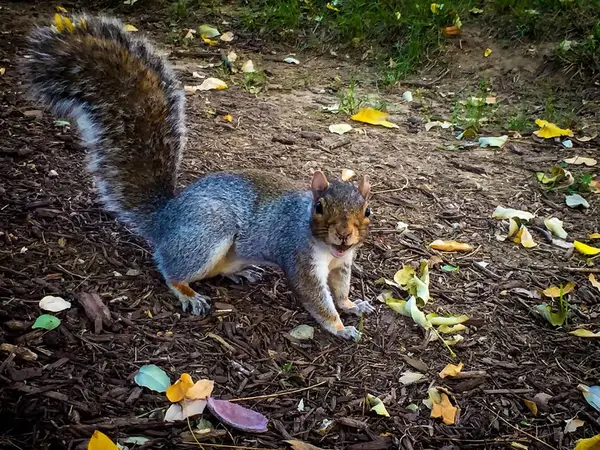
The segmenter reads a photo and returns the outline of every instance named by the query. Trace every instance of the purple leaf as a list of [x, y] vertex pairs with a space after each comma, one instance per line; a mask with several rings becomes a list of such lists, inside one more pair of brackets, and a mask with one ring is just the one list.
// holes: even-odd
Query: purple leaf
[[208, 408], [214, 416], [222, 422], [237, 429], [248, 432], [254, 432], [258, 433], [267, 431], [267, 427], [268, 419], [263, 415], [257, 412], [226, 400], [219, 400], [208, 396]]

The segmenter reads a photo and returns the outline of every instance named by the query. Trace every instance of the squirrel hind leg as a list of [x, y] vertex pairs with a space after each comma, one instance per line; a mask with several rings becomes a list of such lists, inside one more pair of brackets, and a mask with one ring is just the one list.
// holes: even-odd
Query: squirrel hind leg
[[191, 311], [193, 315], [205, 316], [209, 313], [211, 308], [209, 302], [210, 298], [197, 293], [186, 283], [172, 282], [169, 284], [171, 289], [179, 299], [182, 305], [182, 309], [185, 313], [191, 306]]
[[264, 269], [257, 266], [248, 266], [232, 272], [227, 272], [223, 273], [224, 276], [232, 281], [236, 284], [241, 284], [243, 278], [250, 283], [255, 283], [259, 281], [263, 278], [264, 274]]

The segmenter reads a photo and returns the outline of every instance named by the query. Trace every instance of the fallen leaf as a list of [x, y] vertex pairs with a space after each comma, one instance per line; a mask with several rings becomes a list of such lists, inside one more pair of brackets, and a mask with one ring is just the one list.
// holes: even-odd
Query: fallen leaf
[[268, 419], [263, 415], [257, 412], [226, 400], [220, 400], [208, 397], [208, 408], [214, 416], [222, 422], [237, 429], [248, 432], [261, 433], [267, 431]]
[[592, 158], [577, 156], [575, 156], [575, 157], [567, 159], [562, 160], [568, 164], [579, 165], [584, 164], [587, 166], [594, 166], [597, 164], [597, 160], [596, 160]]
[[409, 371], [405, 371], [399, 379], [400, 383], [404, 385], [409, 385], [414, 383], [424, 378], [425, 376], [424, 374], [416, 372]]
[[429, 244], [429, 247], [437, 250], [444, 251], [469, 251], [473, 250], [472, 246], [468, 244], [459, 242], [452, 240], [442, 241], [444, 240], [436, 240]]
[[222, 120], [232, 123], [233, 119], [231, 115], [232, 114], [226, 114], [226, 115], [221, 116]]
[[568, 304], [564, 300], [561, 302], [559, 302], [559, 312], [553, 312], [552, 306], [545, 303], [540, 305], [536, 305], [535, 308], [551, 325], [556, 326], [562, 326], [567, 318], [568, 312]]
[[405, 91], [402, 96], [403, 100], [408, 101], [406, 102], [411, 102], [413, 101], [413, 97], [412, 92], [408, 91]]
[[330, 132], [335, 134], [342, 135], [346, 133], [351, 130], [352, 130], [352, 126], [348, 124], [342, 123], [340, 124], [333, 124], [329, 126], [329, 130]]
[[227, 57], [228, 61], [232, 63], [236, 61], [237, 59], [237, 53], [236, 55], [235, 51], [232, 51], [228, 53]]
[[416, 404], [412, 403], [408, 405], [407, 404], [406, 409], [412, 412], [415, 412], [419, 410], [419, 406]]
[[460, 267], [447, 264], [443, 266], [442, 265], [441, 269], [446, 272], [452, 272], [459, 271], [459, 268]]
[[[446, 346], [451, 346], [455, 345], [460, 342], [464, 341], [464, 337], [460, 334], [456, 334], [448, 339], [443, 340], [443, 341]], [[451, 353], [452, 356], [455, 357], [454, 353]]]
[[412, 296], [406, 301], [405, 309], [408, 314], [412, 318], [414, 322], [420, 325], [424, 328], [427, 329], [431, 328], [432, 324], [427, 319], [424, 313], [418, 309], [416, 302], [416, 297]]
[[595, 409], [600, 412], [600, 386], [587, 386], [583, 384], [579, 384], [577, 387], [582, 393], [585, 399], [588, 403], [591, 406]]
[[379, 398], [374, 396], [370, 394], [367, 394], [367, 403], [371, 406], [370, 410], [375, 412], [379, 415], [385, 416], [386, 417], [390, 417], [390, 416], [386, 409], [384, 404]]
[[446, 36], [456, 36], [461, 34], [461, 29], [457, 25], [454, 25], [443, 28], [443, 34]]
[[529, 448], [529, 447], [523, 444], [516, 442], [511, 442], [511, 447], [514, 448], [521, 450], [528, 450]]
[[180, 421], [203, 413], [207, 404], [207, 400], [197, 400], [183, 399], [181, 402], [172, 404], [167, 410], [164, 418], [165, 422], [171, 422]]
[[355, 175], [355, 173], [353, 170], [349, 169], [343, 169], [341, 175], [342, 182], [343, 181], [348, 181], [352, 179]]
[[435, 313], [429, 313], [426, 317], [429, 322], [434, 326], [438, 326], [442, 325], [451, 326], [461, 324], [469, 320], [469, 316], [465, 315], [458, 315], [440, 316]]
[[521, 243], [522, 246], [526, 248], [535, 248], [538, 244], [534, 242], [533, 238], [529, 231], [525, 226], [526, 225], [521, 225], [519, 230], [514, 239], [514, 243]]
[[204, 43], [208, 44], [209, 46], [213, 46], [218, 45], [219, 42], [215, 40], [209, 38], [203, 35], [201, 35], [201, 39], [202, 39]]
[[560, 166], [553, 166], [550, 171], [550, 176], [543, 172], [537, 172], [536, 177], [541, 183], [546, 184], [554, 184], [561, 188], [565, 188], [570, 186], [575, 183], [575, 179], [571, 173]]
[[172, 385], [167, 388], [166, 393], [167, 398], [173, 403], [178, 402], [182, 400], [186, 397], [186, 393], [194, 384], [192, 379], [190, 375], [184, 372], [177, 381]]
[[440, 127], [443, 129], [447, 129], [451, 127], [452, 126], [452, 122], [442, 121], [433, 121], [425, 124], [425, 130], [428, 131], [432, 128], [436, 127]]
[[492, 218], [497, 219], [505, 219], [518, 218], [522, 220], [528, 221], [534, 218], [533, 214], [529, 212], [519, 210], [503, 208], [502, 206], [498, 206], [492, 214]]
[[214, 381], [206, 379], [199, 380], [191, 387], [185, 393], [185, 398], [192, 400], [201, 400], [205, 399], [211, 395], [213, 391], [214, 387]]
[[314, 338], [314, 328], [310, 325], [298, 325], [298, 326], [291, 330], [289, 334], [294, 338], [300, 340], [310, 340]]
[[568, 333], [579, 337], [592, 338], [600, 338], [600, 331], [599, 333], [595, 333], [589, 330], [580, 328], [570, 332]]
[[591, 284], [600, 291], [600, 282], [597, 281], [595, 275], [596, 274], [590, 273], [588, 278]]
[[538, 412], [538, 408], [537, 404], [533, 401], [532, 401], [525, 399], [523, 401], [526, 406], [534, 416], [537, 416]]
[[569, 148], [569, 149], [573, 147], [573, 142], [569, 139], [568, 139], [564, 141], [563, 140], [562, 144], [565, 148]]
[[464, 366], [462, 362], [461, 362], [457, 365], [451, 364], [447, 364], [443, 370], [439, 373], [440, 378], [451, 377], [455, 377], [461, 371]]
[[591, 239], [600, 239], [600, 233], [592, 233], [588, 235], [588, 238]]
[[229, 32], [224, 33], [220, 36], [220, 40], [226, 42], [231, 42], [234, 38], [233, 32], [229, 31]]
[[198, 29], [199, 34], [204, 37], [208, 38], [212, 38], [216, 37], [220, 35], [220, 32], [215, 28], [210, 25], [205, 24], [199, 26]]
[[492, 50], [489, 48], [487, 48], [484, 52], [484, 57], [488, 57], [492, 54]]
[[124, 27], [125, 31], [132, 32], [136, 32], [139, 30], [136, 27], [130, 24], [125, 24]]
[[386, 120], [389, 114], [372, 108], [363, 108], [358, 111], [358, 113], [351, 116], [352, 120], [365, 123], [376, 125], [380, 125], [389, 128], [399, 128], [399, 126]]
[[577, 430], [577, 428], [581, 427], [581, 426], [585, 425], [585, 422], [581, 420], [576, 418], [572, 418], [572, 419], [565, 420], [566, 425], [565, 426], [564, 432], [565, 434], [573, 432]]
[[297, 59], [290, 57], [286, 57], [283, 61], [289, 64], [300, 64], [300, 63]]
[[339, 12], [339, 9], [334, 6], [330, 3], [327, 3], [326, 6], [327, 9], [334, 11]]
[[95, 430], [91, 438], [88, 443], [87, 450], [119, 450], [118, 446], [107, 436], [103, 433], [97, 430]]
[[565, 199], [567, 206], [574, 208], [581, 206], [585, 208], [589, 208], [589, 203], [579, 194], [575, 193], [566, 196]]
[[538, 118], [535, 122], [540, 128], [540, 130], [535, 131], [534, 134], [539, 137], [548, 139], [557, 137], [566, 136], [573, 137], [573, 132], [568, 129], [562, 129], [554, 124]]
[[458, 324], [454, 325], [440, 325], [437, 330], [439, 333], [446, 334], [452, 334], [457, 333], [461, 331], [463, 331], [467, 328], [465, 325], [461, 324]]
[[448, 396], [446, 393], [440, 393], [439, 396], [439, 402], [432, 399], [432, 403], [431, 418], [442, 418], [443, 422], [448, 425], [451, 425], [455, 423], [455, 419], [458, 409], [452, 405]]
[[6, 70], [4, 67], [0, 67], [0, 76], [4, 75]]
[[171, 384], [171, 382], [167, 374], [162, 369], [155, 365], [151, 364], [152, 365], [145, 365], [140, 368], [134, 378], [135, 383], [142, 387], [146, 387], [152, 390], [160, 393], [165, 392]]
[[150, 439], [142, 436], [131, 436], [119, 441], [125, 444], [134, 444], [140, 446], [144, 445], [150, 441]]
[[242, 66], [241, 70], [245, 73], [251, 73], [255, 72], [255, 70], [254, 65], [252, 60], [247, 60]]
[[394, 275], [394, 280], [397, 284], [401, 286], [405, 286], [412, 280], [416, 273], [414, 267], [407, 265], [403, 265], [402, 269], [398, 270]]
[[192, 29], [188, 29], [187, 32], [184, 37], [184, 40], [190, 40], [194, 38], [195, 36], [196, 30]]
[[597, 247], [590, 246], [578, 241], [574, 241], [573, 245], [574, 245], [575, 249], [579, 251], [581, 253], [588, 256], [592, 256], [596, 255], [600, 253], [600, 248], [595, 248]]
[[322, 449], [311, 444], [303, 442], [304, 441], [295, 440], [291, 439], [293, 440], [289, 440], [283, 441], [289, 444], [292, 448], [294, 450], [322, 450]]
[[205, 79], [201, 85], [196, 89], [202, 91], [213, 90], [223, 90], [228, 88], [228, 85], [223, 81], [217, 78], [210, 77], [210, 78]]
[[[543, 295], [553, 298], [557, 298], [561, 296], [561, 287], [554, 285], [542, 291]], [[576, 285], [573, 281], [569, 281], [562, 289], [562, 295], [566, 295], [573, 291]]]
[[544, 219], [544, 223], [547, 229], [553, 233], [556, 236], [564, 240], [567, 236], [567, 232], [563, 229], [563, 223], [559, 218], [554, 217]]
[[67, 301], [60, 297], [49, 296], [45, 296], [40, 300], [39, 305], [40, 309], [53, 312], [59, 312], [71, 308], [71, 303]]
[[574, 450], [598, 450], [600, 447], [600, 434], [595, 436], [587, 439], [581, 439], [577, 440]]
[[47, 330], [52, 330], [56, 328], [61, 324], [61, 320], [54, 316], [47, 314], [41, 314], [36, 320], [32, 326], [32, 329], [39, 329], [39, 328]]
[[480, 146], [484, 148], [489, 147], [496, 147], [501, 148], [504, 146], [508, 139], [508, 138], [507, 134], [499, 137], [480, 137], [478, 143], [479, 141]]

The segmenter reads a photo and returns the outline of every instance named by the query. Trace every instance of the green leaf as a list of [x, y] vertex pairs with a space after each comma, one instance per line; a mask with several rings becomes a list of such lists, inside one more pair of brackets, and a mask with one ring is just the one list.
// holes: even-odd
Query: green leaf
[[61, 320], [54, 316], [48, 314], [44, 314], [39, 316], [36, 320], [32, 326], [33, 329], [37, 329], [39, 328], [48, 330], [52, 330], [56, 328], [61, 324]]
[[206, 38], [212, 38], [216, 37], [220, 35], [220, 32], [215, 28], [209, 25], [205, 24], [200, 26], [199, 25], [198, 31], [200, 35], [205, 37]]
[[568, 302], [565, 296], [561, 294], [559, 301], [559, 308], [558, 312], [554, 312], [552, 306], [545, 303], [535, 306], [535, 308], [548, 322], [554, 326], [562, 326], [565, 322], [567, 318], [568, 314]]
[[152, 365], [145, 365], [141, 367], [136, 375], [135, 374], [134, 380], [139, 386], [146, 387], [157, 392], [166, 392], [167, 388], [172, 384], [167, 374], [162, 369], [155, 365], [151, 364]]
[[460, 267], [447, 264], [441, 267], [442, 271], [451, 272], [459, 271], [459, 268]]

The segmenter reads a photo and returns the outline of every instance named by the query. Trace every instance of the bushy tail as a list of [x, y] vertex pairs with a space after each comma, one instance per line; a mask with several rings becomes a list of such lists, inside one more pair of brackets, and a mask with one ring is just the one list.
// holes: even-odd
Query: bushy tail
[[112, 18], [80, 16], [70, 19], [57, 15], [53, 26], [35, 29], [29, 37], [28, 54], [23, 64], [30, 98], [43, 104], [59, 117], [68, 117], [76, 122], [84, 144], [90, 151], [89, 169], [93, 174], [106, 208], [128, 223], [140, 227], [158, 207], [174, 195], [178, 169], [184, 145], [185, 130], [182, 91], [174, 74], [161, 57], [157, 56], [149, 43], [125, 30], [122, 23]]

